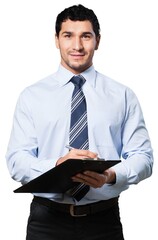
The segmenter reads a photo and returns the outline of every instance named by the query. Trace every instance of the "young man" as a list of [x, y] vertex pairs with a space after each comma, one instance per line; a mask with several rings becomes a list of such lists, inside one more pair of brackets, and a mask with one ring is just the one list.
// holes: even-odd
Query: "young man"
[[[89, 158], [103, 158], [107, 160], [122, 159], [120, 163], [100, 174], [92, 171], [87, 171], [73, 177], [74, 182], [83, 183], [82, 187], [89, 186], [87, 192], [78, 201], [69, 191], [63, 194], [51, 193], [34, 194], [27, 230], [27, 240], [75, 240], [79, 239], [94, 240], [124, 240], [119, 213], [118, 198], [121, 192], [127, 189], [129, 185], [138, 183], [151, 175], [153, 162], [151, 145], [139, 103], [135, 95], [128, 87], [116, 82], [96, 71], [93, 66], [93, 56], [99, 45], [100, 39], [100, 28], [98, 20], [93, 11], [80, 5], [67, 8], [57, 16], [56, 25], [56, 46], [60, 50], [61, 62], [58, 71], [50, 76], [25, 89], [20, 95], [15, 112], [13, 128], [7, 154], [7, 164], [12, 177], [24, 184], [70, 158], [76, 159]], [[76, 134], [72, 123], [76, 117], [72, 109], [74, 101], [76, 110], [80, 102], [79, 94], [84, 107], [83, 119], [78, 121], [77, 129], [81, 127], [80, 131]], [[82, 142], [82, 138], [86, 137], [82, 146], [78, 145], [78, 140]], [[71, 145], [72, 150], [68, 150], [66, 145]], [[73, 99], [77, 91], [77, 100]], [[84, 121], [84, 127], [80, 124]]]

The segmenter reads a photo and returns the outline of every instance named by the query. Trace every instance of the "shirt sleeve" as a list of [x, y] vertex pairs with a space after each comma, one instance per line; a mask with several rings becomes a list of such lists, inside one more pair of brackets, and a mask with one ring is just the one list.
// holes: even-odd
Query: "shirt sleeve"
[[122, 128], [122, 157], [123, 159], [122, 163], [115, 166], [114, 167], [117, 177], [117, 181], [116, 185], [120, 186], [121, 183], [127, 186], [132, 184], [136, 184], [145, 179], [149, 177], [152, 173], [153, 160], [153, 156], [152, 149], [149, 136], [145, 124], [142, 111], [138, 100], [134, 93], [128, 88], [126, 95], [126, 110], [124, 122]]
[[18, 99], [14, 115], [13, 124], [11, 135], [6, 155], [7, 165], [10, 173], [13, 179], [22, 183], [22, 184], [26, 183], [50, 169], [55, 166], [56, 159], [42, 159], [38, 159], [38, 141], [34, 124], [32, 117], [31, 110], [27, 104], [27, 100], [28, 96], [23, 92]]

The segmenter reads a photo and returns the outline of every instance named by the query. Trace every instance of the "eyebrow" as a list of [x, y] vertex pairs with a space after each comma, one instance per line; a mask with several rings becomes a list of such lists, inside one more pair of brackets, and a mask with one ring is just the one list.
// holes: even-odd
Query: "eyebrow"
[[93, 35], [92, 32], [84, 32], [81, 34]]
[[[72, 34], [74, 32], [68, 31], [64, 31], [62, 34], [62, 35], [65, 34]], [[87, 32], [89, 31], [86, 32], [82, 32], [81, 35], [88, 34], [89, 35], [93, 35], [92, 32]]]
[[61, 35], [65, 34], [69, 34], [73, 33], [69, 31], [65, 31], [61, 33], [63, 34]]

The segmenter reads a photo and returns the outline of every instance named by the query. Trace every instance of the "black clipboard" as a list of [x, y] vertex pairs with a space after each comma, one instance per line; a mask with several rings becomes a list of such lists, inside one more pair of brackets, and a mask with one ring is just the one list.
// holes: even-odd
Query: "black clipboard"
[[86, 159], [80, 160], [82, 159], [68, 159], [68, 160], [57, 166], [48, 171], [24, 185], [14, 190], [14, 193], [63, 193], [70, 189], [70, 188], [75, 187], [78, 183], [72, 182], [71, 177], [80, 172], [82, 172], [86, 170], [95, 171], [99, 173], [101, 173], [105, 170], [121, 162], [120, 160], [106, 160], [102, 159], [96, 160]]

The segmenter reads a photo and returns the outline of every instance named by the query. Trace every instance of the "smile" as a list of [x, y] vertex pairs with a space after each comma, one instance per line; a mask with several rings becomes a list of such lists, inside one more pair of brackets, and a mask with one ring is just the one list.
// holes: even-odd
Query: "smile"
[[84, 56], [84, 54], [70, 54], [71, 57], [77, 59], [83, 58]]

